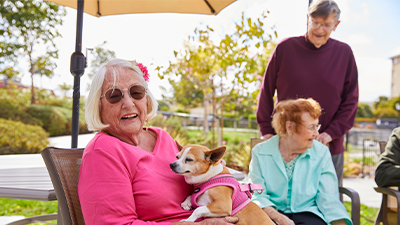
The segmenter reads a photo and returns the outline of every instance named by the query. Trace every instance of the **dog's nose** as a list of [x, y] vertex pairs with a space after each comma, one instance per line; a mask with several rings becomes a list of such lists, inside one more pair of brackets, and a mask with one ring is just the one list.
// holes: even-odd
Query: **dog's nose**
[[170, 164], [170, 168], [172, 169], [176, 168], [176, 163], [175, 162]]

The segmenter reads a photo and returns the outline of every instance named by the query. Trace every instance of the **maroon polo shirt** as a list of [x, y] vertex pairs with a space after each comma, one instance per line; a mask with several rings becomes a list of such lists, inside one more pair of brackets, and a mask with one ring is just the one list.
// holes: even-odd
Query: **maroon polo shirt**
[[293, 37], [282, 40], [277, 46], [270, 59], [265, 72], [258, 103], [257, 115], [257, 119], [262, 135], [275, 133], [271, 125], [271, 118], [274, 107], [273, 97], [276, 89], [277, 93], [277, 101], [288, 99], [303, 98], [312, 98], [319, 102], [322, 109], [322, 113], [319, 119], [321, 125], [320, 133], [325, 132], [329, 134], [333, 139], [329, 146], [332, 155], [341, 154], [344, 150], [343, 143], [344, 135], [353, 125], [357, 110], [358, 102], [358, 75], [357, 68], [353, 53], [350, 47], [346, 44], [337, 40], [330, 38], [325, 45], [317, 48], [304, 36]]

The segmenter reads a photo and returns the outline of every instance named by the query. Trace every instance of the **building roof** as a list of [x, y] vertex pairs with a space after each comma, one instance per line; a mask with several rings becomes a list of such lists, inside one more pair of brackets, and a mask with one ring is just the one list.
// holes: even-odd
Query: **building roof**
[[[18, 88], [27, 88], [30, 86], [26, 86], [18, 82], [8, 80], [7, 82], [7, 86], [12, 85], [14, 85]], [[4, 86], [4, 80], [0, 80], [0, 88], [3, 88]]]
[[400, 54], [390, 57], [390, 59], [399, 58], [400, 58]]

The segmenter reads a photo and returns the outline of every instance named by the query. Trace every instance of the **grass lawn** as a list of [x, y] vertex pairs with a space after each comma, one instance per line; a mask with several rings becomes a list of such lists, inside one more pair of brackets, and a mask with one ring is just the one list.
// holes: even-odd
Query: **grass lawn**
[[[8, 199], [0, 198], [0, 216], [23, 216], [28, 217], [47, 214], [57, 213], [57, 205], [58, 207], [57, 201], [38, 201], [26, 200], [12, 199]], [[33, 223], [38, 225], [43, 223]], [[51, 222], [56, 224], [56, 221]]]
[[[57, 202], [55, 201], [48, 202], [40, 201], [21, 200], [11, 199], [0, 199], [0, 216], [5, 216], [22, 215], [26, 217], [30, 217], [36, 215], [55, 213], [57, 212]], [[373, 225], [375, 218], [379, 209], [371, 207], [364, 206], [366, 205], [361, 205], [361, 225]], [[351, 207], [350, 202], [344, 202], [345, 206], [348, 212], [350, 213]], [[42, 224], [40, 223], [34, 223], [37, 224]]]
[[[259, 137], [259, 134], [257, 130], [256, 130], [253, 132], [239, 132], [223, 130], [223, 140], [225, 140], [227, 142], [233, 141], [233, 142], [237, 143], [241, 141], [242, 141], [245, 143], [250, 143], [250, 138], [253, 137]], [[189, 139], [193, 138], [199, 135], [203, 135], [203, 130], [201, 129], [199, 130], [187, 130], [187, 133], [189, 137]], [[208, 132], [208, 137], [211, 137], [212, 135], [212, 131], [210, 130], [209, 134]], [[217, 133], [215, 130], [215, 136], [217, 140]], [[196, 143], [190, 143], [193, 144], [198, 144]]]
[[[379, 209], [377, 208], [369, 207], [362, 204], [361, 203], [360, 221], [360, 225], [373, 225], [377, 214]], [[346, 209], [349, 213], [350, 215], [351, 210], [351, 206], [350, 202], [344, 202]]]

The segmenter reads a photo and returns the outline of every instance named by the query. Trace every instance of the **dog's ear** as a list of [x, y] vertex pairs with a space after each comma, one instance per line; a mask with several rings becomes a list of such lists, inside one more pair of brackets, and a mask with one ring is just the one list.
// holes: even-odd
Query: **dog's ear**
[[181, 146], [175, 139], [176, 145], [179, 151], [181, 151], [183, 147], [184, 146]]
[[211, 163], [215, 163], [219, 161], [223, 156], [226, 150], [226, 148], [227, 147], [223, 146], [215, 149], [211, 150], [205, 154], [206, 161], [207, 160], [211, 162]]

